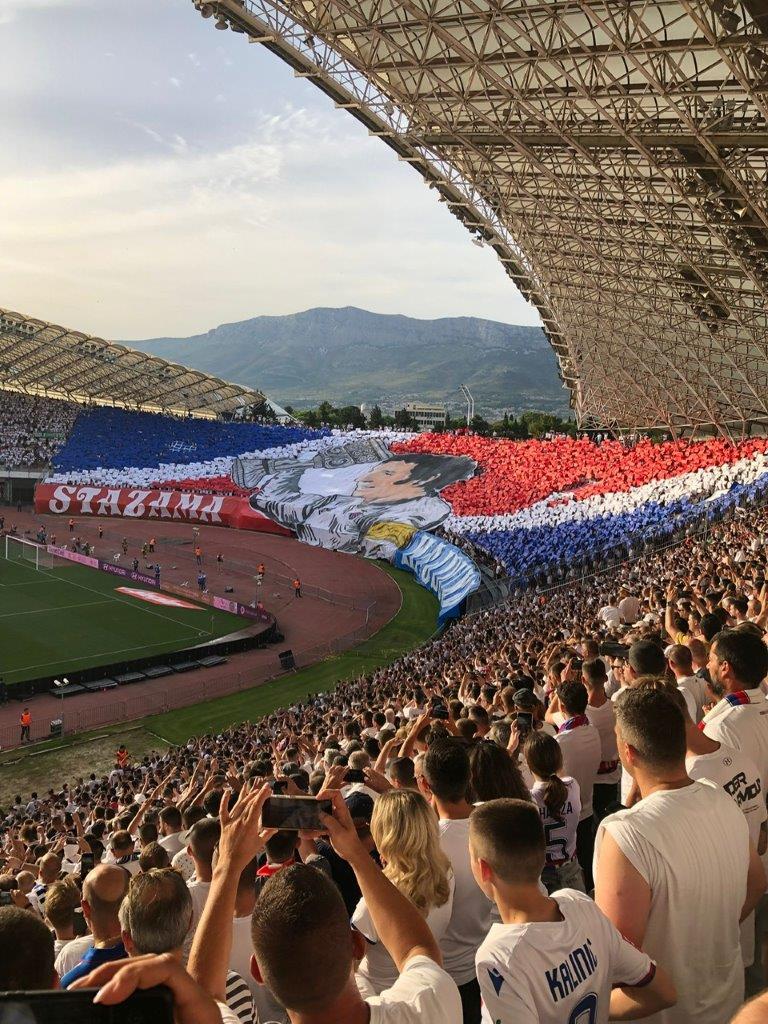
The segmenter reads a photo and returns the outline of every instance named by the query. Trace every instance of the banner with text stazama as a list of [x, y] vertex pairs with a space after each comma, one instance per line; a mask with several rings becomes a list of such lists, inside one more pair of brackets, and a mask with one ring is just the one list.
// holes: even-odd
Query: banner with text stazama
[[418, 531], [407, 547], [397, 550], [394, 560], [395, 566], [412, 572], [420, 584], [428, 588], [437, 596], [440, 606], [438, 622], [442, 623], [447, 619], [460, 616], [463, 603], [467, 596], [479, 587], [481, 574], [475, 563], [456, 546], [430, 533]]
[[169, 520], [218, 525], [290, 536], [293, 532], [253, 508], [244, 497], [198, 494], [170, 490], [59, 484], [39, 484], [35, 489], [35, 509], [38, 514], [52, 513], [67, 516], [91, 515], [95, 516]]

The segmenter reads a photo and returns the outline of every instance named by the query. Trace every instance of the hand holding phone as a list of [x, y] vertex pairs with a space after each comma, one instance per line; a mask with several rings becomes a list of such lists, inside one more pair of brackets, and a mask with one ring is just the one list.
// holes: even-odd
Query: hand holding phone
[[[353, 862], [357, 856], [369, 857], [368, 853], [361, 842], [348, 808], [342, 796], [340, 791], [323, 790], [317, 797], [317, 801], [321, 806], [320, 810], [323, 816], [321, 820], [321, 827], [328, 835], [335, 852], [349, 862]], [[331, 804], [330, 809], [326, 811], [324, 805]]]
[[221, 831], [218, 847], [219, 863], [226, 863], [231, 870], [239, 872], [258, 854], [262, 852], [271, 834], [263, 816], [264, 807], [271, 794], [270, 785], [264, 785], [257, 789], [246, 784], [241, 790], [233, 807], [229, 806], [231, 792], [228, 788], [223, 791], [220, 805], [219, 816]]
[[94, 1003], [94, 990], [60, 990], [25, 992], [5, 992], [0, 994], [0, 1024], [11, 1024], [22, 1021], [26, 1024], [49, 1024], [52, 1020], [59, 1024], [173, 1024], [173, 998], [168, 988], [161, 987], [144, 991], [137, 991], [117, 1006], [105, 1006]]
[[80, 876], [81, 882], [84, 881], [89, 872], [95, 867], [95, 858], [93, 852], [82, 852], [80, 860]]
[[330, 816], [332, 809], [331, 800], [321, 800], [314, 797], [292, 797], [279, 795], [269, 797], [264, 804], [262, 815], [262, 824], [267, 828], [301, 831], [320, 831], [324, 829], [320, 816], [321, 812]]
[[[99, 1007], [118, 1012], [118, 1016], [97, 1018], [77, 1017], [71, 1024], [133, 1024], [135, 1017], [128, 1015], [119, 1016], [122, 1008], [138, 995], [157, 990], [158, 985], [170, 989], [171, 999], [165, 1003], [167, 1008], [155, 1016], [139, 1017], [140, 1024], [221, 1024], [221, 1013], [215, 1000], [189, 975], [180, 962], [170, 956], [152, 954], [104, 964], [70, 986], [66, 993], [52, 992], [51, 996], [69, 995], [79, 992], [92, 1000], [95, 993], [80, 991], [98, 988], [96, 1004], [91, 1003], [91, 1012]], [[49, 1016], [44, 1019], [46, 1024], [52, 1020], [59, 1024], [59, 1016]]]
[[516, 716], [516, 723], [520, 739], [525, 739], [529, 735], [533, 728], [533, 716], [531, 712], [525, 712], [519, 711]]

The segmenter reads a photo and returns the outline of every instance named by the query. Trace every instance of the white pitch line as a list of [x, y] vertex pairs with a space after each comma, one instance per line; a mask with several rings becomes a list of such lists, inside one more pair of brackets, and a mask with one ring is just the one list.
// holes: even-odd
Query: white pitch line
[[65, 612], [70, 609], [93, 606], [112, 603], [107, 599], [105, 600], [88, 602], [77, 604], [70, 604], [62, 606], [55, 606], [48, 608], [37, 608], [24, 611], [18, 611], [0, 614], [0, 618], [9, 617], [17, 617], [23, 615], [45, 614], [51, 612]]

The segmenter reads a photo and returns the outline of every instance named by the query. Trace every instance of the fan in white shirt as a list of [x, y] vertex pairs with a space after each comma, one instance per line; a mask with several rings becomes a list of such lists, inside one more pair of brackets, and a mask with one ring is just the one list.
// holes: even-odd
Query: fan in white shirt
[[678, 689], [684, 694], [688, 708], [694, 723], [698, 724], [704, 713], [703, 708], [711, 700], [705, 681], [694, 674], [692, 654], [689, 648], [683, 645], [671, 645], [665, 652], [669, 667], [675, 678]]
[[744, 752], [756, 765], [760, 773], [764, 792], [768, 792], [768, 705], [760, 685], [768, 673], [768, 650], [760, 637], [753, 632], [739, 629], [722, 631], [711, 645], [708, 666], [711, 680], [710, 687], [713, 693], [721, 698], [716, 706], [706, 714], [703, 720], [703, 731], [713, 739]]
[[478, 807], [471, 820], [470, 843], [472, 869], [478, 883], [497, 906], [502, 922], [493, 926], [477, 953], [476, 967], [484, 1004], [484, 1020], [513, 1024], [557, 1024], [586, 1021], [595, 1024], [651, 1014], [674, 1004], [674, 986], [662, 969], [623, 938], [586, 895], [565, 888], [549, 897], [541, 893], [537, 882], [544, 864], [545, 836], [537, 808], [521, 800], [495, 800]]
[[542, 879], [548, 892], [566, 888], [585, 891], [583, 872], [576, 858], [577, 834], [581, 806], [578, 783], [571, 777], [562, 777], [563, 763], [560, 746], [549, 736], [534, 733], [529, 736], [524, 747], [525, 758], [534, 780], [529, 793], [539, 809], [546, 838], [546, 869]]
[[685, 770], [686, 740], [683, 713], [657, 680], [632, 687], [616, 702], [618, 747], [621, 761], [635, 779], [642, 799], [631, 808], [605, 818], [599, 827], [595, 855], [596, 902], [624, 936], [669, 968], [678, 992], [678, 1005], [658, 1015], [658, 1024], [721, 1024], [734, 1014], [744, 998], [744, 978], [739, 940], [739, 922], [752, 912], [766, 886], [766, 877], [757, 852], [751, 845], [746, 820], [732, 799], [712, 783], [691, 781]]
[[560, 727], [556, 738], [563, 754], [563, 774], [574, 778], [578, 782], [581, 801], [581, 808], [577, 842], [577, 855], [584, 874], [587, 891], [592, 890], [592, 856], [594, 841], [593, 818], [593, 799], [594, 787], [602, 757], [602, 746], [599, 731], [590, 723], [586, 713], [588, 698], [587, 690], [581, 682], [567, 681], [558, 686], [557, 699], [566, 719]]
[[461, 991], [465, 1022], [480, 1020], [480, 993], [474, 968], [475, 954], [491, 925], [492, 903], [478, 886], [472, 873], [469, 854], [469, 836], [470, 816], [475, 808], [466, 800], [471, 774], [469, 757], [463, 743], [454, 739], [444, 739], [431, 744], [422, 762], [417, 762], [416, 773], [420, 791], [431, 803], [439, 817], [440, 845], [450, 861], [455, 883], [451, 919], [440, 943], [444, 967]]
[[610, 628], [615, 628], [621, 625], [622, 620], [620, 611], [618, 606], [607, 599], [605, 604], [598, 612], [597, 618], [604, 623]]
[[[415, 906], [390, 883], [362, 843], [340, 792], [327, 790], [319, 796], [332, 799], [332, 816], [321, 816], [334, 850], [352, 867], [377, 932], [397, 967], [399, 979], [388, 991], [364, 1001], [354, 981], [353, 964], [364, 952], [364, 937], [351, 930], [344, 902], [334, 883], [314, 867], [297, 863], [283, 869], [267, 880], [256, 904], [252, 921], [253, 975], [268, 985], [293, 1022], [349, 1024], [366, 1019], [375, 1024], [461, 1024], [460, 996], [449, 976], [438, 966], [439, 950], [427, 924]], [[261, 810], [271, 791], [267, 785], [257, 792], [244, 792], [231, 810], [223, 803], [221, 814], [222, 833], [210, 897], [197, 931], [190, 960], [190, 973], [211, 995], [221, 991], [230, 956], [232, 919], [240, 874], [253, 857], [263, 851], [271, 832], [262, 829]]]
[[[435, 939], [441, 941], [450, 923], [453, 902], [454, 882], [450, 861], [441, 848], [437, 822], [434, 812], [422, 795], [414, 790], [392, 790], [381, 795], [374, 809], [370, 824], [371, 834], [382, 863], [385, 874], [422, 912]], [[370, 911], [362, 897], [352, 916], [352, 925], [366, 938], [366, 954], [357, 971], [358, 986], [364, 995], [377, 995], [396, 984], [398, 973], [392, 958], [380, 941]]]
[[[192, 903], [189, 891], [180, 875], [172, 869], [166, 868], [143, 873], [133, 880], [119, 910], [122, 939], [129, 958], [144, 956], [148, 953], [167, 953], [183, 962], [183, 945], [187, 935], [192, 912]], [[230, 972], [226, 979], [225, 989], [222, 993], [241, 1024], [254, 1024], [256, 1019], [252, 999], [240, 976]]]
[[[723, 789], [725, 793], [733, 799], [744, 815], [748, 825], [750, 841], [760, 855], [765, 869], [768, 843], [768, 832], [766, 826], [768, 811], [758, 770], [745, 754], [711, 739], [695, 726], [685, 707], [686, 747], [686, 770], [690, 778], [697, 780], [708, 780]], [[755, 927], [754, 914], [741, 922], [741, 945], [744, 967], [750, 967], [755, 959]], [[678, 689], [677, 695], [673, 690], [671, 694], [683, 711], [685, 703]]]
[[640, 600], [635, 596], [625, 591], [621, 591], [618, 609], [623, 623], [630, 624], [634, 624], [640, 616], [641, 604]]
[[607, 674], [605, 662], [598, 657], [584, 662], [582, 669], [582, 678], [588, 694], [588, 703], [585, 712], [589, 722], [599, 732], [601, 747], [601, 759], [597, 772], [593, 794], [593, 809], [596, 820], [601, 820], [609, 809], [614, 809], [618, 799], [618, 784], [621, 778], [621, 768], [617, 751], [615, 731], [615, 714], [612, 702], [606, 694]]
[[183, 836], [182, 829], [182, 815], [176, 806], [168, 806], [161, 809], [159, 815], [159, 824], [160, 836], [158, 840], [160, 844], [167, 852], [171, 859], [185, 848], [185, 844], [182, 840]]

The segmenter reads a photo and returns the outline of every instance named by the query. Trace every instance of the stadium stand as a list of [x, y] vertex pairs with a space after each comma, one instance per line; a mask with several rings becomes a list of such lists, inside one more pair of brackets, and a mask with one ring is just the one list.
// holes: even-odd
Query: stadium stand
[[467, 432], [415, 435], [392, 431], [307, 430], [296, 427], [269, 427], [252, 424], [224, 424], [102, 409], [82, 414], [66, 447], [57, 456], [48, 482], [91, 483], [106, 486], [148, 486], [210, 494], [245, 495], [249, 489], [237, 485], [230, 476], [236, 455], [291, 461], [347, 443], [355, 445], [370, 437], [402, 455], [409, 452], [468, 457], [479, 467], [471, 479], [445, 487], [439, 496], [450, 504], [450, 514], [442, 523], [442, 535], [462, 548], [479, 553], [477, 559], [518, 585], [560, 579], [577, 568], [642, 550], [643, 544], [665, 542], [702, 522], [715, 521], [743, 503], [761, 500], [768, 485], [768, 440], [759, 437], [734, 444], [722, 439], [655, 443], [647, 438], [636, 443], [568, 437], [520, 442], [481, 437]]
[[72, 428], [80, 410], [78, 406], [65, 401], [31, 396], [2, 390], [0, 394], [0, 464], [10, 468], [41, 467], [49, 464], [53, 456], [65, 441]]
[[[84, 777], [18, 797], [2, 814], [5, 871], [0, 886], [11, 891], [15, 909], [0, 909], [0, 987], [24, 987], [37, 961], [51, 955], [44, 930], [37, 933], [23, 962], [9, 956], [11, 930], [1, 926], [19, 908], [46, 916], [56, 932], [57, 969], [67, 985], [107, 958], [132, 957], [145, 950], [141, 938], [160, 918], [150, 910], [164, 900], [162, 920], [190, 920], [152, 951], [185, 948], [200, 1012], [226, 988], [231, 1007], [241, 1006], [243, 991], [227, 972], [241, 976], [264, 1020], [287, 1021], [310, 993], [325, 1010], [340, 997], [352, 966], [343, 936], [351, 915], [360, 934], [358, 988], [344, 997], [378, 1006], [377, 971], [389, 971], [385, 1002], [397, 1007], [394, 1021], [480, 1021], [480, 997], [496, 1019], [504, 1006], [529, 1001], [528, 1021], [571, 1020], [585, 992], [620, 1013], [623, 999], [639, 1000], [645, 1014], [660, 1011], [662, 1023], [692, 1019], [728, 1021], [744, 999], [743, 963], [762, 975], [762, 949], [752, 944], [754, 924], [739, 932], [740, 913], [750, 913], [766, 892], [766, 878], [755, 847], [767, 815], [761, 791], [768, 779], [768, 716], [762, 715], [768, 651], [760, 637], [768, 619], [768, 513], [764, 509], [733, 516], [713, 527], [706, 536], [628, 562], [610, 573], [543, 594], [518, 594], [511, 604], [458, 621], [444, 635], [375, 673], [271, 715], [131, 762], [123, 747], [106, 777]], [[282, 779], [290, 795], [339, 792], [324, 823], [331, 841], [283, 828], [266, 840], [258, 834], [269, 782]], [[93, 852], [98, 867], [84, 884], [83, 897], [116, 885], [123, 897], [119, 928], [89, 915], [92, 937], [72, 938], [72, 910], [80, 901], [81, 854]], [[537, 987], [543, 949], [567, 959], [575, 935], [589, 935], [598, 962], [556, 977], [553, 990], [563, 1004], [553, 1016], [550, 989]], [[324, 985], [309, 968], [291, 983], [297, 950], [323, 956]], [[246, 966], [254, 943], [267, 993], [251, 979]], [[179, 966], [166, 979], [172, 988], [192, 984]], [[627, 918], [631, 898], [645, 899], [642, 919]], [[233, 811], [222, 798], [229, 788], [242, 791]], [[594, 862], [596, 905], [585, 898]], [[164, 867], [168, 861], [189, 880], [186, 888]], [[384, 873], [375, 865], [376, 846], [387, 853]], [[622, 945], [619, 930], [644, 950]], [[538, 877], [554, 893], [554, 902], [537, 886]], [[247, 1024], [255, 1019], [247, 1008], [237, 1018]], [[418, 944], [422, 955], [409, 960], [407, 950]], [[69, 893], [70, 913], [58, 913]]]
[[761, 499], [768, 486], [768, 442], [764, 437], [735, 444], [719, 439], [696, 442], [675, 441], [658, 444], [646, 440], [632, 446], [610, 440], [598, 445], [587, 439], [560, 438], [548, 441], [509, 442], [461, 434], [457, 435], [423, 435], [392, 447], [396, 451], [424, 451], [470, 456], [484, 471], [442, 493], [454, 510], [444, 525], [451, 535], [462, 536], [503, 564], [509, 577], [519, 583], [550, 574], [561, 575], [577, 564], [603, 558], [610, 552], [628, 552], [648, 540], [664, 540], [700, 521], [718, 519], [736, 506]]
[[67, 442], [53, 461], [54, 479], [82, 481], [140, 483], [145, 482], [148, 471], [159, 470], [165, 465], [183, 464], [193, 473], [195, 466], [219, 462], [226, 467], [234, 456], [253, 450], [261, 450], [323, 436], [323, 432], [296, 427], [267, 426], [255, 423], [224, 422], [216, 420], [185, 418], [106, 407], [94, 407], [83, 412]]

